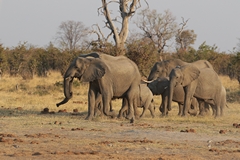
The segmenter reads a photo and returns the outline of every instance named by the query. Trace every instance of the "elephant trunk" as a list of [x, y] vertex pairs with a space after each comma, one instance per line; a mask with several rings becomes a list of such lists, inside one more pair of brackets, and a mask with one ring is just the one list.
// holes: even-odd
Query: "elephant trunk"
[[168, 88], [169, 89], [168, 98], [168, 103], [167, 107], [169, 111], [171, 110], [171, 106], [173, 95], [174, 90], [175, 86], [173, 82], [171, 80]]
[[64, 94], [65, 96], [64, 100], [56, 104], [57, 107], [59, 107], [59, 106], [64, 104], [68, 102], [72, 97], [72, 84], [73, 78], [67, 77], [69, 78], [65, 78], [64, 81]]

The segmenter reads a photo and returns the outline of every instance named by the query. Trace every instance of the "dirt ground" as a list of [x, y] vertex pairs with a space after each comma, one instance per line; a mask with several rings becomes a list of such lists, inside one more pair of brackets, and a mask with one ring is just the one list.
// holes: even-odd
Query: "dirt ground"
[[131, 123], [125, 119], [97, 118], [92, 121], [85, 121], [86, 113], [62, 112], [43, 114], [37, 111], [26, 111], [19, 108], [12, 109], [1, 107], [0, 112], [5, 114], [0, 114], [0, 158], [5, 160], [10, 159], [46, 159], [44, 160], [60, 159], [138, 159], [178, 160], [185, 159], [201, 160], [210, 159], [229, 159], [234, 160], [240, 159], [240, 124], [238, 129], [238, 123], [229, 122], [223, 123], [225, 119], [219, 119], [215, 122], [212, 117], [202, 120], [198, 117], [188, 118], [184, 117], [180, 117], [176, 120], [168, 117], [157, 117], [153, 119], [149, 117], [144, 118]]

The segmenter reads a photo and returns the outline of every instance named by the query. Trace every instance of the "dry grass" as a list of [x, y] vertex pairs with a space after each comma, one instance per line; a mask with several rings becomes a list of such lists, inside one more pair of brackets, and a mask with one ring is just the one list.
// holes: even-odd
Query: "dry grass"
[[[62, 77], [59, 73], [55, 72], [51, 72], [49, 76], [45, 78], [36, 77], [31, 80], [24, 80], [20, 77], [14, 77], [4, 76], [0, 81], [0, 96], [2, 97], [0, 100], [0, 106], [7, 108], [14, 108], [21, 107], [27, 110], [34, 110], [39, 111], [46, 107], [53, 111], [57, 111], [58, 109], [55, 104], [60, 101], [64, 98], [63, 91], [63, 87], [54, 85], [62, 82]], [[87, 91], [87, 85], [82, 85], [79, 87], [74, 87], [74, 96], [70, 103], [69, 102], [66, 106], [70, 111], [76, 107], [80, 109], [85, 109], [87, 108], [85, 103], [87, 102], [87, 97], [85, 96]], [[77, 105], [72, 102], [79, 101], [85, 102], [83, 104]]]
[[235, 91], [240, 90], [240, 86], [237, 80], [235, 79], [231, 80], [228, 76], [220, 76], [221, 81], [223, 85], [229, 93], [229, 91]]
[[[57, 109], [56, 104], [64, 98], [63, 92], [62, 81], [62, 76], [57, 72], [51, 72], [49, 76], [44, 78], [36, 77], [31, 80], [24, 80], [20, 77], [10, 77], [6, 75], [0, 80], [0, 106], [7, 108], [14, 109], [18, 107], [22, 107], [23, 109], [35, 112], [39, 112], [47, 107], [52, 111], [56, 112], [61, 109], [65, 109], [69, 112], [73, 112], [73, 109], [77, 109], [81, 112], [87, 112], [87, 94], [88, 84], [81, 84], [78, 86], [74, 86], [73, 89], [74, 94], [72, 99], [68, 103]], [[178, 108], [176, 103], [173, 103], [173, 110], [169, 114], [168, 118], [161, 118], [158, 120], [163, 121], [175, 122], [180, 121], [189, 121], [196, 122], [194, 121], [203, 122], [216, 122], [216, 120], [211, 117], [203, 118], [190, 117], [187, 119], [183, 119], [177, 116]], [[222, 82], [228, 92], [233, 91], [240, 90], [237, 80], [231, 80], [226, 76], [220, 76]], [[240, 110], [238, 103], [233, 103], [229, 109], [227, 109], [226, 115], [232, 115], [229, 117], [233, 120], [237, 118], [239, 114]], [[158, 108], [161, 102], [161, 96], [155, 96], [154, 99], [156, 107], [156, 115], [159, 116], [160, 114]], [[113, 100], [113, 105], [115, 110], [118, 111], [121, 106], [121, 100]], [[145, 117], [150, 117], [149, 112]], [[76, 79], [75, 82], [79, 83]], [[61, 85], [55, 85], [59, 83]]]
[[[13, 134], [15, 140], [24, 140], [19, 142], [7, 137], [0, 136], [0, 159], [8, 159], [12, 158], [19, 159], [116, 159], [224, 159], [228, 158], [233, 159], [237, 159], [240, 146], [236, 141], [239, 137], [239, 129], [232, 126], [233, 123], [240, 123], [240, 107], [239, 103], [229, 103], [229, 108], [226, 108], [224, 117], [215, 119], [211, 116], [201, 117], [181, 117], [177, 116], [178, 108], [175, 103], [172, 110], [167, 117], [161, 117], [158, 109], [155, 110], [156, 118], [152, 119], [148, 111], [145, 118], [136, 120], [134, 124], [130, 124], [128, 120], [122, 119], [112, 119], [104, 117], [98, 117], [91, 121], [85, 121], [87, 110], [87, 84], [75, 85], [73, 89], [74, 96], [68, 103], [57, 109], [56, 104], [64, 98], [63, 89], [61, 85], [62, 77], [59, 72], [51, 72], [48, 78], [42, 78], [36, 77], [32, 80], [26, 81], [19, 77], [10, 77], [5, 75], [0, 81], [0, 134]], [[240, 90], [237, 81], [232, 81], [226, 77], [220, 77], [228, 92]], [[218, 152], [209, 152], [205, 142], [209, 139], [213, 139]], [[44, 114], [39, 113], [46, 107], [53, 111], [57, 112], [61, 109], [66, 109], [68, 113]], [[117, 112], [121, 106], [121, 100], [113, 100], [113, 107]], [[156, 108], [160, 105], [162, 99], [158, 96], [154, 97]], [[182, 133], [181, 130], [191, 129], [195, 130], [196, 134], [190, 133]], [[220, 146], [218, 144], [224, 140], [230, 140], [231, 144]], [[74, 108], [80, 112], [76, 115], [71, 114]], [[226, 134], [219, 134], [220, 129], [226, 131]], [[71, 131], [77, 128], [81, 130]], [[14, 148], [17, 144], [20, 148]], [[35, 137], [35, 138], [25, 136], [28, 135]]]

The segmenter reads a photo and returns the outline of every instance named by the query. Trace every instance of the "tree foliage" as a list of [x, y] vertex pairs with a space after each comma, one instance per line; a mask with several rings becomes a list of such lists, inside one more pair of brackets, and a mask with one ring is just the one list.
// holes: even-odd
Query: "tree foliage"
[[195, 43], [197, 35], [194, 32], [194, 30], [184, 30], [182, 31], [178, 34], [176, 36], [175, 41], [176, 39], [177, 50], [180, 51], [178, 50], [186, 51], [190, 46], [190, 45]]

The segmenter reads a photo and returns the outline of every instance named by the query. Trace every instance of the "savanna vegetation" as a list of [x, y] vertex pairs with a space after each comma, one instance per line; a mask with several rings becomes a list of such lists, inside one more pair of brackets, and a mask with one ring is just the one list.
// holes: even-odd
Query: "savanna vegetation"
[[[239, 130], [238, 126], [240, 122], [239, 116], [240, 112], [239, 103], [235, 102], [231, 96], [228, 97], [228, 107], [224, 111], [224, 116], [216, 119], [211, 115], [203, 117], [194, 116], [186, 117], [181, 117], [177, 116], [178, 108], [175, 103], [172, 108], [167, 117], [162, 117], [158, 108], [162, 99], [158, 96], [154, 97], [156, 108], [155, 112], [156, 118], [151, 118], [150, 112], [147, 112], [145, 117], [137, 120], [133, 123], [129, 123], [129, 120], [98, 116], [91, 121], [86, 121], [88, 102], [87, 98], [88, 84], [81, 84], [78, 80], [74, 80], [73, 93], [73, 98], [66, 104], [58, 108], [56, 107], [56, 103], [63, 99], [62, 76], [60, 72], [50, 70], [46, 77], [35, 76], [31, 79], [24, 79], [18, 75], [15, 76], [5, 75], [1, 78], [0, 83], [0, 159], [30, 159], [34, 158], [45, 159], [150, 159], [218, 159], [239, 158]], [[239, 85], [237, 80], [232, 80], [227, 76], [220, 76], [221, 79], [229, 94], [239, 91]], [[121, 99], [113, 100], [113, 108], [117, 113], [121, 106]]]
[[[182, 19], [181, 25], [176, 24], [176, 19], [169, 10], [161, 14], [154, 10], [142, 10], [137, 16], [136, 27], [140, 29], [138, 33], [130, 32], [128, 37], [128, 20], [139, 7], [135, 6], [137, 1], [120, 1], [120, 18], [125, 19], [121, 33], [113, 23], [118, 19], [111, 18], [107, 7], [109, 3], [103, 0], [103, 6], [99, 8], [99, 14], [106, 17], [105, 27], [110, 29], [110, 35], [104, 35], [98, 24], [94, 24], [91, 29], [80, 22], [68, 21], [61, 23], [56, 34], [56, 43], [51, 41], [47, 47], [37, 47], [25, 42], [10, 48], [0, 45], [0, 66], [1, 70], [0, 91], [0, 159], [31, 159], [35, 158], [44, 159], [174, 159], [239, 159], [240, 145], [239, 141], [240, 113], [240, 46], [236, 43], [236, 48], [228, 53], [219, 52], [217, 45], [211, 46], [204, 42], [197, 48], [192, 48], [197, 36], [192, 29], [186, 29], [188, 20]], [[156, 116], [153, 120], [148, 113], [145, 118], [137, 120], [131, 125], [127, 119], [114, 119], [98, 116], [92, 121], [85, 121], [88, 105], [88, 84], [74, 79], [73, 98], [66, 104], [57, 109], [56, 103], [63, 99], [63, 75], [72, 59], [83, 53], [100, 52], [112, 55], [125, 55], [137, 64], [143, 77], [147, 77], [153, 64], [158, 61], [175, 58], [179, 58], [187, 62], [191, 62], [202, 59], [208, 60], [219, 75], [227, 92], [227, 98], [228, 108], [225, 108], [225, 116], [216, 119], [211, 116], [201, 117], [181, 117], [177, 116], [178, 109], [176, 103], [167, 117], [161, 117], [158, 109], [155, 110]], [[113, 100], [113, 109], [117, 112], [121, 106], [121, 99]], [[157, 109], [162, 99], [156, 95], [154, 99]], [[87, 38], [91, 35], [97, 35], [97, 40]], [[128, 2], [132, 2], [130, 7], [125, 7]], [[109, 37], [114, 38], [114, 43], [110, 42]], [[75, 36], [65, 36], [68, 32]], [[145, 21], [146, 16], [149, 21]]]

